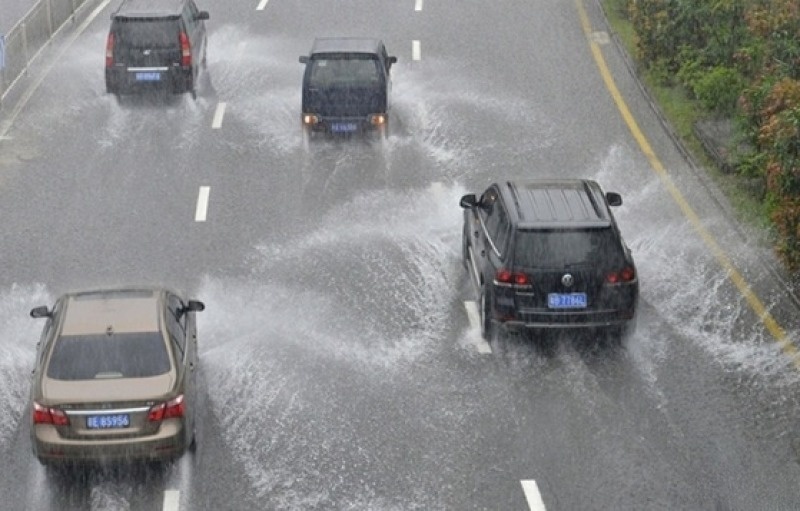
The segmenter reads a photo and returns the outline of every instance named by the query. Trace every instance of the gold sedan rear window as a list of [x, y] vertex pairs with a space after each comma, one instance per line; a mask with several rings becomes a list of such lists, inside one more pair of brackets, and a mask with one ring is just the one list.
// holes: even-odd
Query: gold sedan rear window
[[62, 336], [56, 342], [47, 369], [47, 376], [52, 379], [65, 380], [90, 380], [104, 378], [126, 378], [151, 377], [167, 373], [170, 369], [170, 360], [162, 335], [158, 332], [145, 332], [143, 333], [117, 333], [93, 335], [80, 335]]

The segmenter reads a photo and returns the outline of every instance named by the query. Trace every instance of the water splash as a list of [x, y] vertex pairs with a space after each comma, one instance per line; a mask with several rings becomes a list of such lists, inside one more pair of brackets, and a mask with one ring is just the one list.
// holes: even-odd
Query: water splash
[[4, 411], [0, 416], [0, 447], [7, 446], [18, 427], [29, 397], [29, 374], [35, 362], [36, 346], [40, 336], [43, 323], [32, 320], [28, 315], [30, 308], [44, 304], [50, 305], [52, 301], [44, 286], [38, 284], [22, 286], [14, 284], [10, 288], [0, 291], [0, 378], [4, 383], [0, 388], [0, 406]]
[[[208, 389], [210, 401], [232, 451], [243, 465], [258, 499], [269, 496], [271, 506], [282, 509], [316, 508], [336, 500], [336, 490], [359, 497], [343, 506], [347, 509], [395, 509], [401, 506], [381, 497], [369, 481], [346, 480], [350, 468], [331, 466], [337, 449], [352, 443], [352, 431], [338, 423], [343, 420], [368, 420], [355, 404], [343, 403], [336, 387], [383, 385], [396, 376], [407, 377], [408, 370], [433, 351], [442, 349], [440, 341], [450, 327], [448, 310], [458, 298], [457, 285], [462, 269], [459, 262], [461, 211], [455, 206], [462, 188], [437, 184], [425, 189], [400, 192], [380, 190], [363, 194], [328, 212], [311, 232], [258, 247], [256, 258], [260, 263], [246, 282], [207, 278], [199, 291], [209, 307], [199, 320], [202, 366], [214, 386]], [[370, 457], [355, 450], [355, 463], [375, 463]], [[317, 491], [309, 491], [308, 480], [326, 481]], [[421, 497], [420, 510], [430, 504], [431, 495]], [[403, 509], [415, 508], [411, 500], [402, 504]], [[247, 409], [248, 413], [227, 413], [232, 409]]]

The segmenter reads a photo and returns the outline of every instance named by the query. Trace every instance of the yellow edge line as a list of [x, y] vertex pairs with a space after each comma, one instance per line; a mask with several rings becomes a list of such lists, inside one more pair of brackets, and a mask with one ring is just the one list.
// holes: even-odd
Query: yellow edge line
[[583, 29], [588, 41], [596, 64], [608, 90], [632, 135], [649, 161], [651, 166], [683, 213], [711, 251], [718, 262], [728, 273], [730, 279], [786, 355], [790, 356], [795, 366], [800, 370], [800, 361], [797, 348], [789, 339], [784, 329], [780, 326], [748, 284], [713, 237], [702, 224], [699, 218], [675, 185], [639, 127], [617, 87], [609, 70], [598, 43], [591, 38], [592, 31], [590, 22], [582, 0], [575, 0]]

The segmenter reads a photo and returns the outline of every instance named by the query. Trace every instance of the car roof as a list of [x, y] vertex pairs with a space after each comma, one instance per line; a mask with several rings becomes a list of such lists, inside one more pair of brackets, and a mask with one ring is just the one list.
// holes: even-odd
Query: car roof
[[597, 228], [610, 226], [613, 222], [605, 197], [598, 183], [587, 179], [539, 179], [526, 181], [502, 183], [499, 188], [509, 206], [509, 215], [519, 229], [564, 228]]
[[155, 17], [153, 18], [179, 16], [181, 13], [186, 0], [125, 0], [114, 13], [114, 17], [140, 18]]
[[64, 298], [64, 312], [60, 335], [91, 335], [111, 332], [118, 333], [151, 332], [159, 331], [159, 303], [162, 291], [151, 288], [127, 288], [123, 289], [98, 290], [67, 294]]
[[312, 46], [311, 54], [326, 53], [339, 53], [343, 52], [352, 53], [360, 53], [381, 54], [383, 44], [381, 39], [357, 37], [324, 37], [322, 38], [316, 38]]

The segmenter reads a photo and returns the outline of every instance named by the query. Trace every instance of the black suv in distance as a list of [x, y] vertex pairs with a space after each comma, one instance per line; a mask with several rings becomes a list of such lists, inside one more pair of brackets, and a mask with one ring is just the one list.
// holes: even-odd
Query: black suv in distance
[[105, 79], [107, 92], [118, 95], [150, 87], [165, 88], [174, 93], [190, 92], [196, 98], [195, 88], [201, 64], [205, 64], [207, 35], [204, 21], [210, 19], [207, 11], [199, 11], [193, 0], [124, 0], [111, 17], [111, 25], [107, 40], [105, 59]]
[[607, 330], [624, 335], [634, 327], [638, 296], [638, 275], [629, 249], [624, 242], [609, 206], [622, 205], [622, 197], [616, 193], [604, 193], [595, 181], [580, 179], [555, 179], [492, 184], [478, 200], [475, 194], [464, 195], [459, 204], [464, 208], [463, 253], [465, 265], [480, 292], [481, 331], [485, 338], [490, 339], [497, 323], [513, 330], [569, 328], [593, 328]]
[[335, 134], [361, 133], [378, 130], [388, 135], [391, 82], [390, 68], [398, 59], [388, 54], [384, 44], [381, 40], [368, 38], [316, 38], [309, 55], [298, 58], [305, 66], [302, 89], [302, 125], [309, 133], [324, 132]]

